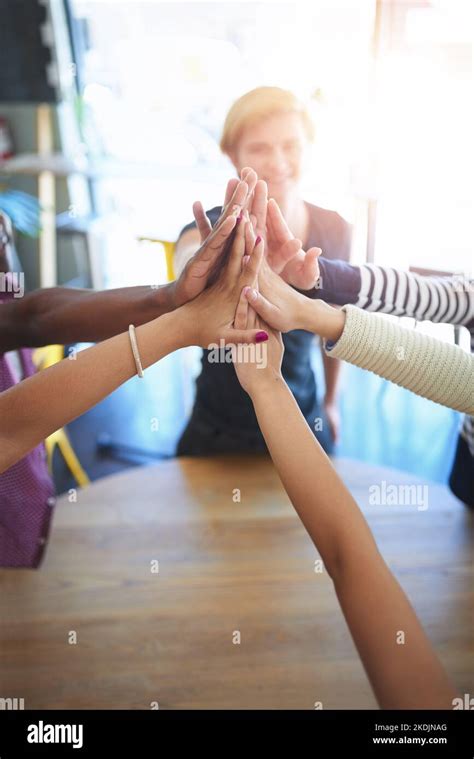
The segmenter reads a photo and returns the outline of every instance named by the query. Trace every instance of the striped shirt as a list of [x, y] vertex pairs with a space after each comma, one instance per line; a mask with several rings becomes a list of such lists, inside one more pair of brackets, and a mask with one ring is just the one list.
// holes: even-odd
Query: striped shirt
[[[456, 275], [449, 277], [427, 277], [373, 264], [355, 266], [342, 261], [331, 261], [319, 259], [321, 276], [313, 296], [338, 305], [353, 304], [365, 310], [379, 312], [401, 317], [410, 317], [418, 321], [424, 320], [454, 325], [456, 334], [463, 327], [470, 332], [471, 352], [474, 352], [474, 279]], [[474, 422], [474, 418], [465, 416], [460, 436], [468, 448], [467, 457], [471, 457], [470, 472], [466, 475], [469, 479], [469, 503], [474, 504]], [[455, 460], [450, 482], [452, 486], [453, 475], [457, 464]]]

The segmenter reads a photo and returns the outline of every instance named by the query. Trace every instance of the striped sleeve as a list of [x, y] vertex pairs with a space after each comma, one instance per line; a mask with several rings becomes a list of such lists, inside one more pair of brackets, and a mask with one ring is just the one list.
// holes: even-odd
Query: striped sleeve
[[427, 320], [466, 326], [473, 333], [474, 319], [474, 280], [456, 276], [448, 278], [428, 277], [372, 264], [365, 264], [360, 267], [361, 283], [358, 299], [355, 304], [365, 310], [386, 313], [398, 316], [410, 316], [418, 321]]

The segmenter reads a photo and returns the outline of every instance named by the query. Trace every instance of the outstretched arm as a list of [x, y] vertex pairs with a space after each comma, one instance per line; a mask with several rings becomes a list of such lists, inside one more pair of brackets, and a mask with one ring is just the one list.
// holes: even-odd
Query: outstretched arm
[[24, 347], [34, 347], [52, 343], [95, 342], [121, 333], [132, 323], [140, 325], [171, 311], [198, 296], [208, 284], [209, 275], [223, 251], [249, 193], [249, 185], [237, 180], [232, 197], [232, 203], [213, 230], [209, 231], [199, 248], [183, 268], [177, 280], [157, 288], [148, 286], [123, 288], [99, 292], [61, 287], [37, 290], [20, 299], [10, 301], [0, 305], [0, 353]]
[[324, 562], [325, 566], [333, 581], [337, 596], [350, 631], [380, 706], [385, 709], [449, 709], [456, 694], [403, 590], [389, 569], [379, 551], [362, 513], [313, 435], [283, 379], [276, 376], [256, 382], [250, 392], [259, 424], [271, 455], [288, 495]]
[[299, 328], [314, 332], [324, 339], [326, 353], [373, 372], [424, 397], [457, 410], [470, 414], [474, 414], [474, 357], [458, 347], [432, 337], [417, 330], [400, 325], [396, 320], [389, 320], [376, 313], [369, 313], [352, 305], [345, 306], [342, 310], [334, 309], [322, 301], [308, 299], [287, 286], [264, 263], [259, 274], [260, 293], [254, 289], [247, 292], [249, 301], [262, 318], [273, 327], [282, 331]]
[[[0, 416], [2, 420], [0, 432], [0, 472], [5, 471], [50, 434], [86, 411], [135, 374], [136, 370], [128, 335], [125, 332], [77, 354], [74, 360], [67, 358], [53, 366], [23, 381], [0, 394]], [[143, 369], [182, 345], [180, 330], [182, 324], [180, 310], [172, 314], [168, 314], [137, 328], [136, 333]]]
[[[474, 319], [473, 279], [462, 275], [454, 275], [449, 277], [423, 276], [389, 267], [374, 264], [352, 265], [343, 260], [332, 260], [321, 257], [318, 263], [318, 281], [315, 288], [312, 284], [295, 285], [311, 298], [317, 298], [336, 305], [353, 304], [368, 311], [378, 311], [398, 316], [407, 316], [420, 320], [454, 324], [462, 324], [472, 328]], [[268, 202], [268, 215], [269, 225], [278, 231], [279, 252], [278, 256], [281, 264], [288, 260], [288, 266], [293, 267], [304, 254], [301, 250], [296, 257], [289, 247], [297, 242], [285, 222], [282, 213], [275, 201]]]
[[129, 323], [141, 324], [172, 310], [170, 286], [166, 285], [157, 289], [147, 286], [129, 287], [100, 292], [62, 287], [39, 289], [26, 295], [21, 299], [9, 301], [0, 305], [0, 353], [25, 347], [36, 347], [49, 344], [65, 344], [77, 342], [96, 342], [126, 330]]
[[234, 357], [237, 375], [243, 387], [250, 395], [261, 430], [287, 493], [318, 551], [332, 579], [340, 605], [380, 706], [386, 709], [449, 709], [456, 694], [405, 594], [387, 566], [378, 549], [362, 513], [309, 428], [281, 374], [283, 348], [280, 334], [273, 331], [255, 315], [243, 292], [236, 314], [234, 325], [236, 329], [263, 327], [269, 332], [266, 366], [237, 362], [237, 353]]
[[[125, 332], [75, 355], [74, 359], [68, 358], [14, 386], [0, 395], [0, 472], [6, 470], [48, 435], [87, 410], [136, 373], [136, 368], [128, 336]], [[263, 253], [263, 245], [255, 245], [251, 264], [242, 271], [245, 225], [240, 223], [231, 250], [228, 268], [220, 281], [196, 298], [174, 311], [137, 328], [136, 335], [143, 369], [178, 348], [191, 344], [206, 347], [221, 340], [260, 341], [268, 339], [264, 331], [238, 332], [231, 328], [241, 287], [255, 283], [258, 263]]]

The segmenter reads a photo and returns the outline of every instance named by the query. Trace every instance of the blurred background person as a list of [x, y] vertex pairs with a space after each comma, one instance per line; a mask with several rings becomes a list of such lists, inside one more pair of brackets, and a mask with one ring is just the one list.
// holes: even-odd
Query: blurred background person
[[[315, 136], [315, 128], [308, 111], [292, 92], [276, 87], [258, 87], [242, 96], [233, 104], [226, 117], [220, 143], [221, 149], [230, 159], [239, 175], [244, 166], [251, 166], [267, 184], [269, 197], [276, 200], [292, 233], [302, 242], [305, 250], [319, 246], [325, 258], [349, 260], [351, 244], [351, 226], [337, 213], [309, 203], [302, 197], [301, 184], [307, 151]], [[178, 455], [201, 455], [222, 452], [265, 451], [265, 444], [259, 430], [251, 403], [239, 384], [232, 365], [209, 363], [207, 352], [203, 353], [201, 373], [197, 380], [195, 404], [189, 421], [178, 444]], [[339, 433], [339, 419], [336, 403], [339, 361], [323, 356], [326, 389], [322, 401], [319, 396], [311, 361], [312, 335], [304, 330], [294, 330], [284, 336], [285, 350], [283, 362], [283, 373], [308, 423], [327, 453], [332, 452]], [[195, 223], [190, 223], [181, 232], [175, 249], [175, 267], [178, 275], [200, 244], [200, 235]], [[206, 212], [212, 224], [219, 218], [221, 207], [217, 206]], [[316, 282], [307, 282], [304, 287], [309, 297], [314, 297]]]

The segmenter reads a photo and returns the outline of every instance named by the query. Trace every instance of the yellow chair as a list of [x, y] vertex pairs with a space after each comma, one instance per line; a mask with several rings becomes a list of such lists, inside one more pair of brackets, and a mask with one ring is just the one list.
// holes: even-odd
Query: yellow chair
[[[79, 486], [83, 487], [90, 483], [90, 479], [84, 470], [71, 444], [65, 428], [60, 428], [51, 434], [45, 441], [49, 469], [52, 470], [53, 457], [55, 448], [57, 446], [74, 478]], [[33, 356], [35, 364], [39, 370], [45, 369], [61, 361], [64, 357], [64, 346], [60, 345], [51, 345], [36, 349]]]
[[168, 241], [155, 238], [151, 238], [146, 236], [141, 236], [138, 238], [140, 242], [150, 242], [156, 244], [160, 244], [164, 249], [166, 265], [167, 275], [167, 281], [170, 282], [174, 281], [175, 277], [174, 266], [174, 256], [175, 242]]

